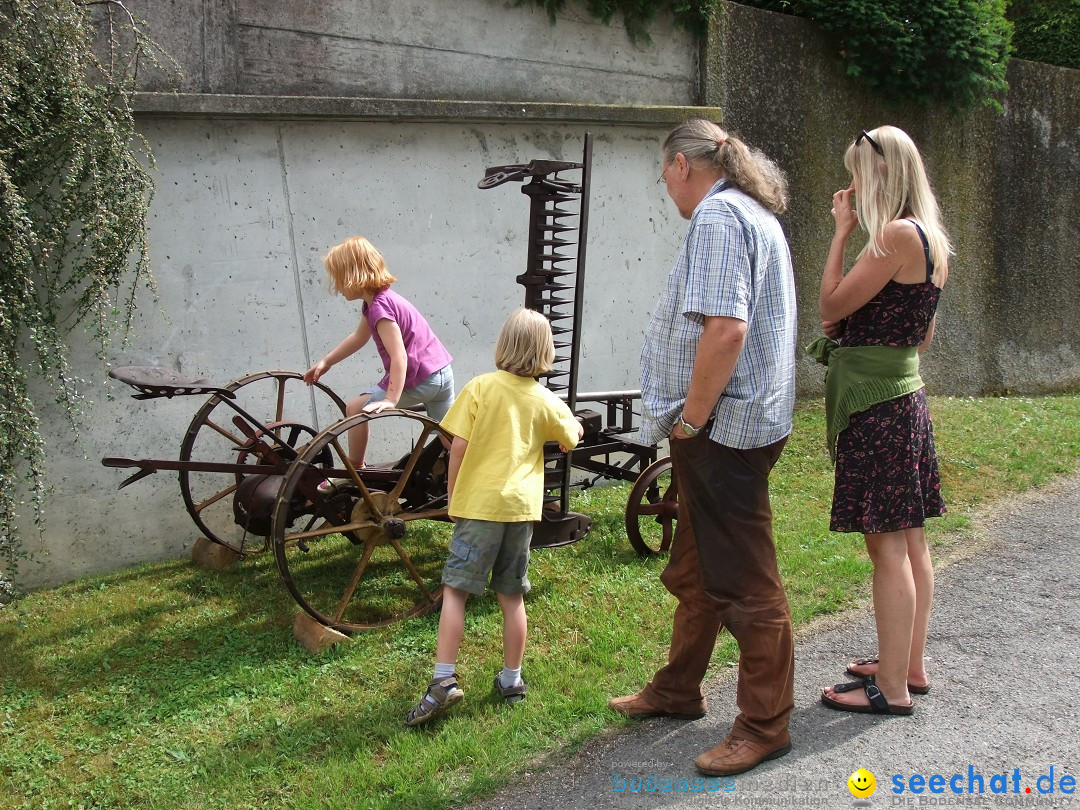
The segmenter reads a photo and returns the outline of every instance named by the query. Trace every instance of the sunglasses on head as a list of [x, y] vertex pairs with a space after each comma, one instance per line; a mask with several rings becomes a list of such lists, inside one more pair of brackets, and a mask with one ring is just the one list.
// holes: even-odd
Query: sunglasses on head
[[862, 130], [855, 140], [853, 145], [858, 146], [864, 138], [880, 156], [884, 157], [884, 152], [882, 147], [864, 130]]

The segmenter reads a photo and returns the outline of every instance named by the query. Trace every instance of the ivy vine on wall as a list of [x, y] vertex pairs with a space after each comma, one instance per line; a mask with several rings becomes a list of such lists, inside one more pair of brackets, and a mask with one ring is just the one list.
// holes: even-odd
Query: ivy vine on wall
[[[76, 431], [86, 408], [85, 384], [69, 366], [69, 339], [92, 340], [102, 363], [114, 335], [126, 333], [133, 315], [137, 290], [154, 287], [147, 256], [146, 219], [152, 188], [150, 147], [135, 130], [130, 101], [140, 63], [171, 64], [171, 60], [145, 34], [120, 0], [5, 0], [0, 3], [0, 365], [0, 593], [0, 603], [12, 599], [19, 561], [25, 557], [19, 534], [20, 518], [41, 525], [46, 487], [45, 455], [37, 403], [31, 395], [31, 378], [42, 379]], [[31, 513], [20, 515], [20, 492], [29, 492]]]

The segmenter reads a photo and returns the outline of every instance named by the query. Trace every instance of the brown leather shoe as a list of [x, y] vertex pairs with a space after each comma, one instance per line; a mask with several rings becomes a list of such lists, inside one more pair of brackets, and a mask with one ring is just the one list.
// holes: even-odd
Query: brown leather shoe
[[668, 717], [677, 719], [696, 720], [705, 716], [705, 702], [701, 701], [700, 706], [688, 711], [678, 712], [670, 711], [654, 705], [645, 698], [641, 692], [634, 695], [610, 699], [607, 707], [618, 713], [631, 718], [641, 718], [657, 716]]
[[698, 756], [695, 760], [695, 764], [702, 773], [712, 776], [722, 776], [739, 774], [752, 769], [764, 761], [782, 757], [791, 750], [790, 737], [785, 734], [783, 742], [779, 745], [758, 743], [742, 738], [730, 735], [718, 746]]

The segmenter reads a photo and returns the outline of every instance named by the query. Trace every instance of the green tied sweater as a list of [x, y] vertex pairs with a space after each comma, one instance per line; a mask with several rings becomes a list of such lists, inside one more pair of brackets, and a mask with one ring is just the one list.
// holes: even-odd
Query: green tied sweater
[[837, 341], [822, 336], [806, 348], [807, 354], [827, 367], [825, 382], [825, 396], [828, 446], [831, 458], [835, 461], [837, 435], [849, 425], [851, 415], [867, 410], [874, 405], [918, 391], [925, 386], [919, 373], [919, 347], [861, 346], [841, 347]]

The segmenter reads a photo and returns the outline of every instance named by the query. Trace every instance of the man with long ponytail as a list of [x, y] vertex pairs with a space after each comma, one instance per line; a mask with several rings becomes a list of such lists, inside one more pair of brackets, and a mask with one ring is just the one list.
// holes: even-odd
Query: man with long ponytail
[[740, 646], [740, 659], [736, 701], [739, 711], [729, 735], [717, 746], [695, 758], [696, 767], [707, 775], [734, 775], [786, 754], [792, 747], [787, 725], [793, 708], [793, 642], [790, 611], [777, 567], [768, 482], [793, 425], [796, 330], [795, 282], [789, 247], [777, 217], [787, 206], [786, 179], [773, 160], [709, 121], [691, 120], [671, 131], [662, 148], [662, 176], [668, 194], [690, 227], [651, 318], [642, 352], [642, 442], [653, 443], [668, 437], [680, 497], [677, 531], [662, 581], [678, 600], [668, 662], [638, 694], [609, 701], [610, 708], [629, 717], [663, 716], [697, 720], [707, 711], [701, 687], [720, 628], [727, 628]]

